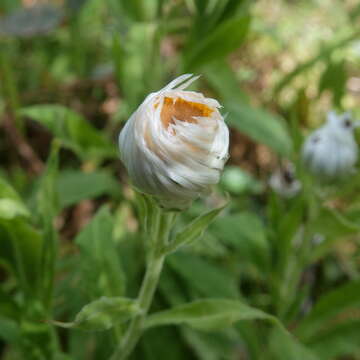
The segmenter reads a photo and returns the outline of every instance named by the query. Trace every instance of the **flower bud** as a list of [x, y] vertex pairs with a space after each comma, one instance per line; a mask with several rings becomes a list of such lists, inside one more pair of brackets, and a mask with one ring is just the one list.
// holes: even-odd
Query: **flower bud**
[[188, 73], [175, 79], [159, 91], [149, 94], [143, 102], [132, 115], [125, 125], [119, 136], [119, 144], [122, 160], [126, 167], [134, 185], [139, 191], [155, 196], [164, 208], [181, 209], [188, 207], [195, 198], [202, 194], [209, 193], [211, 186], [218, 183], [221, 172], [228, 157], [229, 133], [223, 118], [219, 111], [220, 105], [216, 100], [206, 97], [201, 93], [184, 90], [197, 78]]
[[296, 177], [294, 165], [291, 163], [286, 163], [283, 167], [276, 169], [271, 175], [269, 181], [269, 185], [271, 189], [281, 197], [290, 199], [297, 195], [301, 189], [302, 186], [300, 181]]
[[346, 174], [351, 172], [357, 160], [358, 152], [357, 145], [354, 136], [354, 124], [351, 120], [349, 113], [338, 115], [333, 111], [328, 113], [326, 123], [307, 138], [303, 146], [303, 158], [310, 171], [324, 180], [333, 180]]

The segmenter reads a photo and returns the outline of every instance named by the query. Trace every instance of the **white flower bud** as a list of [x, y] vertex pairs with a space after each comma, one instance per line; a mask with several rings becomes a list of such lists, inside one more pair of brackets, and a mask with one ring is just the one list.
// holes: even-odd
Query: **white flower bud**
[[119, 136], [119, 145], [122, 159], [136, 188], [159, 199], [161, 205], [167, 208], [183, 209], [189, 206], [192, 200], [205, 193], [209, 193], [211, 185], [218, 183], [221, 172], [228, 157], [229, 133], [223, 118], [219, 111], [220, 105], [216, 100], [204, 97], [201, 93], [183, 90], [198, 78], [187, 73], [175, 79], [159, 91], [149, 94], [143, 102], [132, 115], [125, 125]]
[[306, 140], [303, 146], [303, 158], [310, 171], [321, 178], [331, 180], [344, 175], [352, 171], [357, 160], [358, 152], [357, 145], [354, 136], [354, 124], [351, 120], [349, 113], [338, 115], [333, 111], [328, 113], [327, 122], [321, 127], [310, 135]]
[[269, 181], [269, 185], [272, 190], [280, 196], [284, 198], [288, 198], [289, 199], [297, 195], [300, 190], [302, 186], [300, 181], [296, 179], [295, 175], [295, 171], [294, 167], [292, 163], [286, 163], [283, 167], [278, 169], [274, 171], [270, 177]]

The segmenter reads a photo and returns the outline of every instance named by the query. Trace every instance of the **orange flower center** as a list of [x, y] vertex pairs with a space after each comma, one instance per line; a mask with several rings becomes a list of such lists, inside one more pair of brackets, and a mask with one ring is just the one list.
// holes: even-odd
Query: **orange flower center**
[[[193, 117], [208, 117], [215, 111], [206, 105], [199, 103], [188, 101], [181, 98], [173, 99], [174, 98], [165, 97], [164, 99], [163, 106], [161, 112], [161, 119], [163, 126], [167, 129], [170, 124], [174, 124], [173, 118], [176, 118], [178, 120], [190, 123], [195, 123], [198, 121]], [[159, 105], [155, 104], [155, 108]]]

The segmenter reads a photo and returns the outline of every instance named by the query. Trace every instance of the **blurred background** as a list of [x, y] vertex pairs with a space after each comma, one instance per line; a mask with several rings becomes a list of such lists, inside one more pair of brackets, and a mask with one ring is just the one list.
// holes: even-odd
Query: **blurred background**
[[360, 224], [360, 176], [358, 171], [339, 181], [324, 185], [305, 170], [301, 161], [301, 147], [305, 136], [323, 123], [329, 110], [351, 111], [355, 120], [360, 118], [360, 3], [354, 0], [0, 0], [0, 358], [5, 360], [30, 359], [108, 359], [117, 338], [111, 330], [95, 333], [55, 328], [44, 319], [71, 321], [84, 304], [101, 296], [136, 296], [144, 266], [144, 249], [134, 192], [129, 185], [126, 172], [118, 157], [117, 136], [124, 123], [149, 92], [158, 90], [178, 75], [189, 72], [202, 75], [192, 88], [220, 101], [231, 132], [230, 157], [219, 185], [210, 198], [197, 201], [182, 217], [183, 224], [204, 211], [221, 203], [226, 192], [231, 196], [229, 206], [198, 242], [169, 257], [153, 307], [156, 311], [199, 298], [238, 299], [277, 317], [294, 336], [291, 341], [265, 321], [243, 321], [220, 331], [201, 332], [190, 327], [161, 327], [147, 331], [132, 359], [273, 360], [360, 360], [360, 254], [358, 249]]

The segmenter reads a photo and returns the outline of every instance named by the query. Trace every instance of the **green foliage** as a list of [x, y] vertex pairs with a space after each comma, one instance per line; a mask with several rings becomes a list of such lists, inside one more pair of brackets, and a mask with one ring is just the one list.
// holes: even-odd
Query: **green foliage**
[[0, 338], [9, 343], [14, 344], [18, 343], [20, 339], [20, 335], [18, 327], [15, 321], [11, 319], [3, 317], [1, 317], [0, 320], [1, 320], [0, 325]]
[[227, 205], [224, 205], [220, 207], [212, 210], [198, 217], [184, 229], [178, 233], [177, 233], [175, 237], [165, 249], [166, 252], [169, 253], [175, 251], [179, 248], [184, 245], [189, 245], [193, 243], [198, 238], [203, 235], [204, 232], [209, 225], [219, 214]]
[[[249, 29], [250, 20], [250, 16], [241, 16], [239, 17], [235, 17], [224, 22], [215, 28], [216, 29], [203, 39], [201, 39], [198, 43], [192, 44], [191, 49], [184, 53], [184, 68], [186, 72], [188, 68], [197, 70], [199, 67], [222, 58], [239, 47], [243, 41]], [[232, 37], [228, 35], [232, 33]]]
[[319, 94], [326, 90], [330, 90], [333, 95], [333, 99], [334, 103], [337, 107], [341, 107], [341, 100], [345, 92], [346, 83], [347, 79], [345, 65], [344, 60], [339, 62], [335, 63], [330, 62], [323, 73], [319, 83]]
[[119, 296], [125, 294], [125, 277], [122, 270], [113, 238], [114, 219], [107, 207], [103, 207], [97, 213], [89, 224], [79, 233], [75, 239], [75, 243], [79, 246], [81, 253], [80, 270], [84, 289], [91, 294], [92, 298], [105, 294], [109, 296]]
[[40, 262], [42, 242], [41, 235], [28, 223], [26, 219], [30, 214], [29, 212], [14, 189], [1, 178], [0, 186], [1, 192], [0, 202], [2, 209], [0, 222], [1, 244], [2, 251], [0, 257], [16, 274], [24, 290], [28, 293], [32, 293], [36, 292]]
[[319, 357], [313, 352], [294, 340], [289, 338], [287, 333], [278, 329], [274, 329], [270, 337], [270, 349], [273, 359], [277, 359], [281, 360], [290, 359], [299, 360], [304, 359], [315, 360], [319, 360]]
[[280, 155], [287, 156], [291, 153], [291, 140], [286, 131], [281, 119], [269, 113], [259, 109], [256, 109], [244, 104], [235, 104], [229, 103], [227, 107], [230, 114], [228, 120], [229, 124], [233, 126], [240, 131], [244, 133], [256, 141], [267, 145], [279, 153]]
[[270, 264], [270, 249], [266, 238], [266, 234], [264, 226], [259, 218], [254, 213], [246, 212], [233, 214], [220, 218], [212, 225], [211, 229], [214, 234], [225, 243], [236, 251], [243, 264], [247, 263], [250, 265], [255, 266], [260, 273], [267, 270]]
[[65, 107], [58, 105], [35, 105], [30, 107], [21, 109], [19, 113], [23, 116], [27, 116], [43, 125], [55, 136], [62, 141], [63, 145], [71, 149], [80, 157], [84, 160], [88, 159], [102, 159], [108, 157], [115, 157], [116, 153], [113, 145], [79, 114]]
[[0, 218], [7, 220], [13, 219], [19, 216], [29, 216], [29, 212], [25, 205], [15, 191], [11, 187], [10, 185], [5, 182], [5, 180], [0, 178]]
[[146, 327], [151, 327], [163, 325], [186, 324], [196, 329], [205, 330], [212, 330], [230, 326], [236, 322], [241, 320], [258, 319], [267, 320], [271, 322], [276, 322], [276, 320], [271, 316], [259, 310], [250, 307], [237, 301], [218, 299], [210, 299], [206, 300], [198, 300], [184, 305], [180, 305], [172, 309], [153, 314], [146, 320]]
[[83, 200], [95, 198], [103, 195], [110, 194], [115, 195], [118, 193], [119, 185], [111, 173], [102, 170], [90, 172], [85, 172], [73, 169], [69, 169], [62, 172], [59, 176], [57, 182], [57, 193], [60, 194], [60, 208], [64, 208], [78, 203]]
[[[315, 306], [309, 314], [299, 325], [296, 331], [299, 336], [305, 340], [310, 338], [319, 332], [323, 328], [327, 328], [332, 325], [334, 326], [340, 325], [343, 321], [354, 321], [351, 317], [347, 319], [345, 312], [359, 307], [360, 297], [360, 283], [357, 281], [351, 282], [321, 297]], [[341, 318], [340, 314], [344, 314], [344, 319]], [[333, 320], [333, 324], [331, 324], [331, 320]]]
[[192, 254], [178, 253], [168, 258], [169, 265], [176, 271], [178, 275], [184, 279], [192, 291], [199, 294], [201, 296], [211, 297], [222, 296], [232, 298], [237, 298], [239, 294], [234, 276], [225, 269], [218, 269], [217, 267], [206, 260]]
[[[314, 2], [227, 0], [93, 0], [37, 1], [1, 0], [0, 7], [0, 356], [1, 360], [109, 360], [116, 348], [121, 359], [129, 358], [146, 360], [163, 359], [221, 360], [228, 359], [261, 360], [354, 360], [360, 358], [359, 212], [359, 163], [347, 177], [325, 184], [309, 174], [300, 157], [304, 138], [324, 121], [327, 110], [352, 111], [354, 119], [359, 118], [359, 4], [338, 0]], [[219, 101], [230, 132], [230, 159], [210, 197], [196, 201], [188, 211], [163, 212], [153, 197], [133, 191], [115, 145], [122, 125], [150, 92], [157, 91], [184, 71], [202, 76], [191, 88]], [[291, 161], [293, 172], [284, 172], [280, 190], [267, 181], [278, 168], [286, 168]], [[295, 182], [299, 184], [298, 191], [290, 196], [281, 190]], [[334, 148], [328, 159], [340, 153]]]

